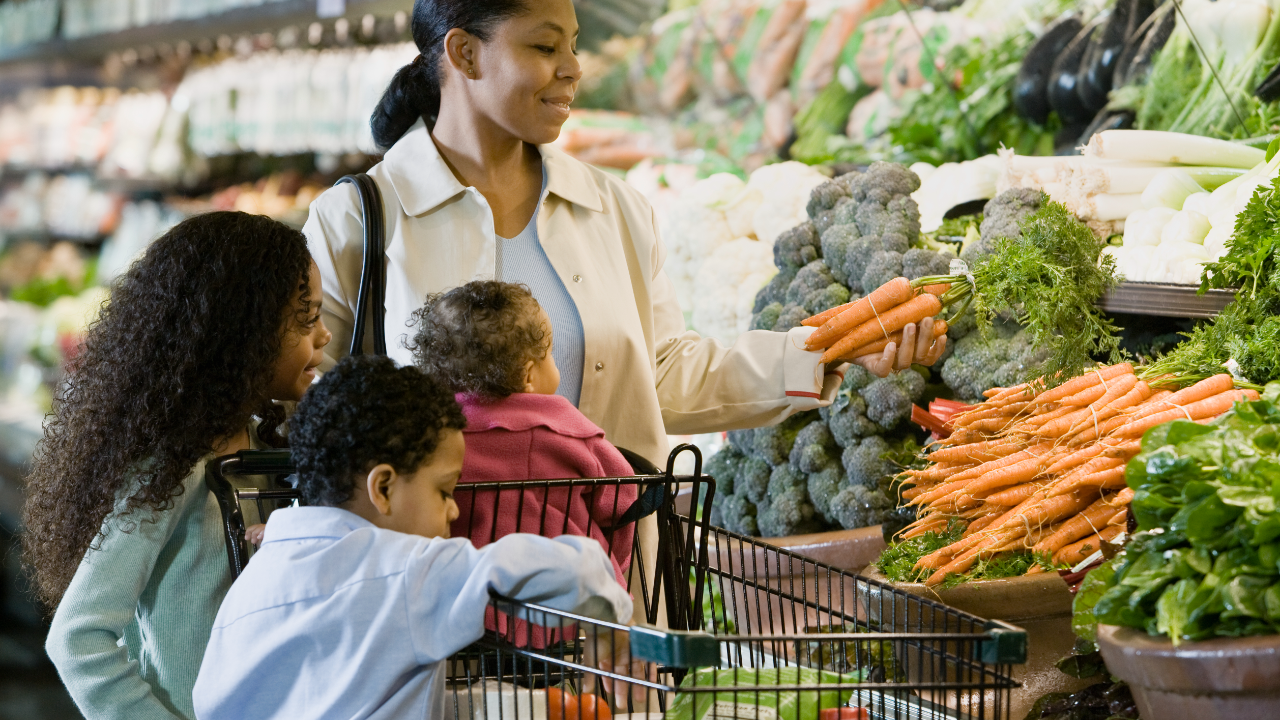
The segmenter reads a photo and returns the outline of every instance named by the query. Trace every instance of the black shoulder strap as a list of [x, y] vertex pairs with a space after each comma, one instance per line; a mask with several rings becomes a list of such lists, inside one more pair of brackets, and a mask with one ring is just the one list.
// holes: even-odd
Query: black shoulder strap
[[366, 319], [370, 314], [373, 334], [374, 352], [379, 355], [387, 355], [385, 331], [385, 214], [381, 192], [373, 179], [364, 173], [342, 177], [336, 184], [350, 182], [356, 187], [360, 199], [364, 232], [364, 257], [349, 355], [363, 354]]

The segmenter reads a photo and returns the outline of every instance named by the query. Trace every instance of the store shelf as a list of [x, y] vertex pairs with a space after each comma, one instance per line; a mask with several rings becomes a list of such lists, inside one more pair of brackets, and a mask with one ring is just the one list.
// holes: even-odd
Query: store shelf
[[1105, 296], [1098, 304], [1101, 309], [1108, 312], [1169, 317], [1202, 319], [1214, 317], [1235, 298], [1234, 290], [1211, 290], [1202, 295], [1198, 294], [1198, 286], [1146, 283], [1124, 282], [1114, 291]]
[[[131, 28], [118, 32], [91, 36], [72, 40], [60, 39], [0, 51], [0, 65], [18, 63], [64, 60], [97, 60], [113, 52], [165, 43], [172, 45], [182, 41], [193, 42], [222, 35], [265, 32], [293, 25], [309, 23], [317, 20], [317, 0], [284, 0], [242, 8], [200, 18]], [[354, 20], [366, 14], [388, 15], [398, 11], [411, 11], [411, 0], [346, 0], [345, 17]]]

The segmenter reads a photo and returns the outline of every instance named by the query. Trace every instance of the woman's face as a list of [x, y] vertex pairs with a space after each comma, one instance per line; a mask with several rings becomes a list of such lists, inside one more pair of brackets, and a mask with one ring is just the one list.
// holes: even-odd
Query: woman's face
[[475, 55], [475, 76], [467, 78], [473, 101], [485, 116], [514, 136], [529, 144], [544, 144], [554, 142], [567, 118], [582, 73], [576, 56], [578, 25], [572, 0], [532, 0], [528, 3], [529, 11], [502, 22], [495, 28], [487, 42], [479, 43]]
[[[323, 349], [332, 338], [321, 317], [321, 278], [317, 265], [312, 261], [308, 276], [309, 295], [301, 300], [299, 306], [291, 308], [285, 320], [287, 328], [268, 394], [270, 399], [282, 401], [299, 401], [315, 379], [317, 366], [324, 360]], [[307, 319], [300, 323], [300, 312]]]

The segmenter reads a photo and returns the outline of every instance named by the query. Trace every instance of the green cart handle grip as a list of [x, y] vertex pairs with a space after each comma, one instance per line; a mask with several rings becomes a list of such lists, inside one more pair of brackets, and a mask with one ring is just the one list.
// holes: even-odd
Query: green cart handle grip
[[650, 625], [635, 625], [630, 630], [630, 648], [632, 658], [656, 663], [667, 667], [680, 668], [714, 667], [720, 664], [719, 640], [707, 633], [663, 630]]

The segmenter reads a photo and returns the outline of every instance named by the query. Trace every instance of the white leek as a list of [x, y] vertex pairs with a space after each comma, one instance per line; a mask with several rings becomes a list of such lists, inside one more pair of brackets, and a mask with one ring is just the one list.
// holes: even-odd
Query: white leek
[[1265, 161], [1266, 155], [1263, 150], [1232, 142], [1180, 133], [1148, 130], [1108, 130], [1093, 135], [1085, 149], [1085, 156], [1090, 158], [1164, 162], [1172, 164], [1215, 166], [1250, 169]]
[[1182, 210], [1189, 210], [1197, 212], [1207, 217], [1211, 215], [1212, 197], [1210, 193], [1206, 192], [1198, 192], [1187, 197], [1182, 206]]
[[[1142, 195], [1137, 193], [1120, 195], [1102, 194], [1068, 199], [1064, 204], [1083, 220], [1098, 220], [1107, 221], [1122, 220], [1128, 218], [1131, 213], [1142, 208]], [[1056, 197], [1050, 192], [1051, 197]]]
[[1191, 195], [1205, 191], [1185, 170], [1178, 168], [1167, 168], [1154, 175], [1150, 183], [1142, 193], [1143, 206], [1149, 208], [1164, 207], [1176, 210], [1182, 210], [1184, 201]]
[[1125, 227], [1123, 245], [1129, 247], [1154, 246], [1160, 244], [1164, 229], [1177, 212], [1170, 209], [1162, 207], [1158, 208], [1138, 210], [1130, 214], [1126, 220]]

